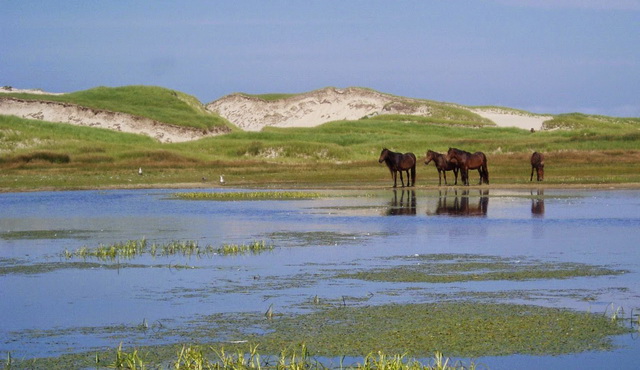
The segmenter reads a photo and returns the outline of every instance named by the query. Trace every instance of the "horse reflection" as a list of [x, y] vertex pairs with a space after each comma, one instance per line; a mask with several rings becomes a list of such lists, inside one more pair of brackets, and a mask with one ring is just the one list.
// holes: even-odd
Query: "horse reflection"
[[489, 190], [479, 190], [479, 194], [480, 196], [477, 203], [473, 202], [470, 202], [470, 190], [463, 190], [458, 197], [458, 190], [454, 190], [454, 195], [452, 201], [448, 194], [447, 190], [440, 191], [440, 194], [435, 212], [426, 211], [428, 215], [444, 215], [470, 217], [483, 217], [487, 215], [489, 196]]
[[[393, 197], [387, 210], [386, 215], [392, 216], [403, 215], [416, 215], [416, 195], [414, 190], [401, 190], [400, 198], [398, 201], [398, 191], [394, 189], [393, 192]], [[405, 192], [407, 198], [405, 201]]]
[[544, 189], [538, 189], [535, 195], [533, 189], [531, 192], [531, 212], [533, 217], [544, 217], [545, 210], [544, 193]]

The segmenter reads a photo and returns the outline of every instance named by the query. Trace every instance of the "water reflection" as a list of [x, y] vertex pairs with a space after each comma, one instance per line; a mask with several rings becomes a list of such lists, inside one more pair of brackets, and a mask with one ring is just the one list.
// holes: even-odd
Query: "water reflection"
[[487, 214], [489, 199], [489, 189], [484, 189], [478, 190], [479, 197], [477, 202], [470, 202], [470, 190], [462, 190], [459, 196], [457, 188], [455, 189], [453, 195], [449, 197], [448, 190], [440, 190], [439, 197], [435, 212], [426, 211], [428, 215], [446, 215], [472, 217], [478, 216], [484, 218]]
[[[416, 215], [416, 195], [414, 190], [401, 190], [400, 198], [398, 201], [398, 192], [395, 188], [393, 191], [393, 197], [387, 210], [385, 214], [390, 216], [405, 215]], [[405, 192], [406, 194], [406, 201], [405, 198]]]
[[533, 189], [531, 192], [532, 197], [531, 200], [531, 212], [533, 217], [540, 218], [544, 217], [545, 210], [544, 193], [544, 189], [537, 189], [536, 193], [535, 195]]

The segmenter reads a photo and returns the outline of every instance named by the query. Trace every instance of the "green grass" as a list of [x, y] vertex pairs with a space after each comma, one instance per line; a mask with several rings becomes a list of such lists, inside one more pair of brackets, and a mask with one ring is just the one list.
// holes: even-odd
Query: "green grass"
[[200, 246], [194, 241], [175, 241], [163, 244], [148, 243], [146, 239], [132, 240], [105, 245], [100, 245], [94, 248], [84, 246], [73, 251], [65, 249], [61, 256], [67, 259], [79, 258], [84, 259], [92, 258], [104, 261], [129, 260], [145, 254], [155, 257], [162, 257], [178, 255], [189, 257], [193, 256], [198, 257], [222, 255], [224, 256], [246, 254], [257, 254], [275, 249], [273, 245], [268, 244], [264, 241], [255, 241], [248, 244], [224, 244], [218, 248], [210, 245]]

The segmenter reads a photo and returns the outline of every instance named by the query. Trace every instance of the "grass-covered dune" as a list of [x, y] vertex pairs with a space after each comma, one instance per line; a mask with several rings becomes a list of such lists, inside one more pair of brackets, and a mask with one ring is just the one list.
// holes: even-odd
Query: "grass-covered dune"
[[45, 95], [39, 94], [17, 93], [2, 94], [0, 97], [4, 96], [17, 98], [25, 100], [49, 101], [69, 103], [91, 108], [131, 114], [136, 116], [145, 117], [164, 123], [206, 130], [211, 130], [218, 127], [234, 127], [223, 118], [206, 110], [198, 99], [188, 94], [160, 87], [148, 86], [124, 86], [122, 87], [98, 87], [90, 89], [66, 94]]
[[[640, 119], [593, 116], [581, 114], [558, 115], [544, 125], [548, 130], [532, 132], [515, 128], [464, 124], [469, 117], [452, 118], [452, 110], [442, 109], [442, 116], [424, 117], [396, 115], [384, 115], [352, 121], [337, 121], [310, 128], [266, 128], [259, 132], [244, 132], [237, 129], [228, 134], [189, 142], [162, 144], [148, 137], [94, 128], [0, 116], [0, 191], [110, 187], [210, 186], [224, 173], [228, 186], [341, 186], [358, 187], [390, 185], [389, 172], [377, 160], [382, 148], [405, 152], [413, 152], [419, 157], [416, 186], [437, 186], [437, 173], [432, 164], [425, 166], [422, 161], [427, 149], [443, 152], [452, 146], [471, 151], [484, 151], [488, 157], [491, 186], [529, 184], [529, 157], [534, 150], [546, 154], [545, 185], [640, 183]], [[158, 120], [191, 125], [227, 124], [223, 119], [206, 112], [195, 98], [166, 89], [134, 86], [122, 88], [99, 88], [57, 96], [32, 96], [33, 99], [69, 99], [75, 103], [151, 117]], [[472, 184], [476, 181], [477, 171], [469, 173]], [[143, 176], [137, 175], [142, 166]]]

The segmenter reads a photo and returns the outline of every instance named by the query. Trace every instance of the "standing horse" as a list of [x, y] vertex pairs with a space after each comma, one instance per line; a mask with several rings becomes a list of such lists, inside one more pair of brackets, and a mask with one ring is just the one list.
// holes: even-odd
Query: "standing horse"
[[441, 174], [444, 175], [445, 185], [447, 185], [446, 175], [446, 171], [453, 171], [455, 178], [455, 185], [457, 185], [457, 181], [459, 169], [456, 163], [447, 161], [445, 155], [429, 150], [426, 152], [425, 165], [427, 165], [432, 161], [433, 161], [438, 171], [439, 179], [439, 186], [441, 186], [442, 179]]
[[532, 155], [530, 160], [532, 169], [531, 170], [530, 182], [533, 178], [534, 169], [536, 170], [537, 176], [537, 181], [543, 181], [544, 179], [544, 156], [542, 153], [534, 152]]
[[402, 171], [406, 171], [408, 180], [407, 186], [414, 186], [416, 173], [416, 156], [412, 153], [407, 153], [405, 154], [393, 152], [384, 147], [381, 153], [379, 160], [379, 163], [385, 162], [389, 170], [394, 181], [393, 188], [397, 187], [397, 173], [400, 172], [402, 187], [404, 186]]
[[469, 184], [468, 173], [469, 169], [478, 169], [480, 177], [479, 185], [483, 183], [489, 184], [489, 175], [487, 165], [487, 160], [485, 154], [481, 152], [477, 152], [472, 154], [468, 152], [455, 148], [449, 148], [445, 159], [450, 162], [455, 161], [460, 169], [463, 183], [468, 186]]

